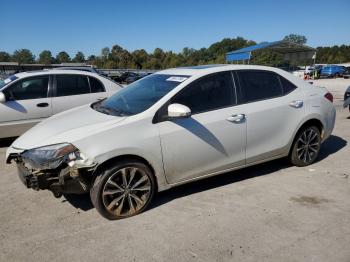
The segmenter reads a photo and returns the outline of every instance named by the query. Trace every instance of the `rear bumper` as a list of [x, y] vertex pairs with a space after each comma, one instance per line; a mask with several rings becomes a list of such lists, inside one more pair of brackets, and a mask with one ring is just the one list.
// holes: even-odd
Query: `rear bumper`
[[335, 125], [336, 117], [336, 110], [334, 106], [332, 104], [332, 106], [328, 112], [327, 116], [325, 120], [324, 130], [323, 141], [325, 141], [332, 133]]

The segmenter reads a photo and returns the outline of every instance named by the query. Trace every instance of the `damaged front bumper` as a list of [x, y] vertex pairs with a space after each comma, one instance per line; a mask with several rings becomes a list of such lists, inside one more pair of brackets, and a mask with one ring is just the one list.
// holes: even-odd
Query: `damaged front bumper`
[[81, 194], [89, 192], [93, 180], [92, 177], [93, 171], [95, 170], [96, 164], [83, 159], [78, 159], [71, 161], [63, 162], [57, 167], [53, 169], [43, 169], [33, 168], [27, 158], [23, 158], [21, 152], [10, 153], [7, 158], [7, 163], [15, 161], [17, 167], [17, 171], [20, 179], [27, 188], [31, 188], [35, 190], [51, 190], [55, 197], [59, 197], [63, 194]]

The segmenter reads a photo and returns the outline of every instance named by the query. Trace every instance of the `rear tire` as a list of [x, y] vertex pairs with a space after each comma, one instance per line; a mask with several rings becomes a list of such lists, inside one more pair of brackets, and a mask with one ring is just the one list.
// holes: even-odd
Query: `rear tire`
[[307, 126], [299, 131], [294, 140], [289, 158], [292, 164], [299, 167], [306, 166], [313, 164], [318, 157], [321, 145], [321, 139], [320, 130], [315, 126]]
[[96, 178], [90, 192], [91, 200], [94, 206], [101, 215], [106, 218], [112, 220], [120, 219], [130, 217], [138, 214], [144, 211], [148, 207], [152, 200], [155, 193], [156, 183], [153, 173], [148, 166], [141, 162], [133, 160], [126, 160], [117, 163], [101, 171]]

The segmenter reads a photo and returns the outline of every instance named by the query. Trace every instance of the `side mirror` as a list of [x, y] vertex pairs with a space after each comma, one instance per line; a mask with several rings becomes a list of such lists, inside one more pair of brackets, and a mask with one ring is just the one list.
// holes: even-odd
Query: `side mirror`
[[171, 118], [186, 118], [191, 116], [191, 110], [187, 106], [180, 104], [176, 104], [176, 103], [174, 104], [170, 104], [168, 107], [168, 117]]
[[6, 101], [6, 97], [4, 93], [0, 91], [0, 103], [5, 103]]

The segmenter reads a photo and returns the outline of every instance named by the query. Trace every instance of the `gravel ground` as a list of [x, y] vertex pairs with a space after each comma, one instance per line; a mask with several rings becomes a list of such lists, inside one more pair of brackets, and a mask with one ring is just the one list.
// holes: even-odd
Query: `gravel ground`
[[317, 80], [314, 84], [325, 86], [334, 94], [337, 108], [337, 119], [334, 133], [323, 145], [321, 155], [317, 163], [305, 168], [292, 167], [284, 160], [278, 160], [175, 188], [159, 194], [151, 208], [142, 214], [132, 218], [113, 222], [105, 220], [93, 209], [88, 196], [67, 196], [56, 200], [50, 192], [26, 190], [17, 177], [14, 165], [4, 165], [4, 155], [6, 148], [11, 141], [1, 141], [0, 160], [0, 261], [255, 261], [350, 261], [350, 166], [349, 157], [350, 123], [349, 112], [341, 107], [344, 90], [350, 84], [349, 80], [338, 79], [336, 80]]

